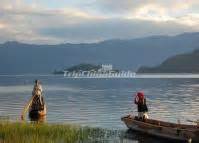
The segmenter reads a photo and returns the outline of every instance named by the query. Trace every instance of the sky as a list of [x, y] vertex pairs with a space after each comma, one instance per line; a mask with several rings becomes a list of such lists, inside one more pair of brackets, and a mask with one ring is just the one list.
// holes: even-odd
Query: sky
[[151, 35], [175, 35], [187, 32], [199, 32], [199, 0], [0, 0], [0, 43], [7, 41], [16, 41], [28, 43], [45, 44], [72, 43], [84, 43], [97, 42], [110, 39], [130, 39], [150, 36]]

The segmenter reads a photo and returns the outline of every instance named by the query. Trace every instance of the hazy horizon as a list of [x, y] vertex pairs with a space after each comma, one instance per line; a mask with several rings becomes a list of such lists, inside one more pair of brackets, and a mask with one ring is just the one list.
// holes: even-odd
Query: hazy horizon
[[36, 43], [26, 42], [14, 40], [9, 40], [2, 42], [0, 42], [0, 44], [10, 43], [14, 42], [24, 44], [42, 45], [54, 45], [69, 44], [92, 44], [104, 42], [108, 41], [123, 40], [125, 41], [132, 40], [142, 39], [154, 37], [173, 37], [186, 34], [193, 34], [198, 33], [199, 35], [199, 31], [195, 31], [197, 32], [183, 32], [178, 34], [170, 35], [157, 35], [159, 34], [155, 35], [145, 36], [141, 37], [131, 38], [126, 38], [124, 39], [120, 38], [110, 39], [106, 39], [99, 41], [83, 42], [69, 42], [65, 41], [64, 43], [64, 41], [60, 43]]

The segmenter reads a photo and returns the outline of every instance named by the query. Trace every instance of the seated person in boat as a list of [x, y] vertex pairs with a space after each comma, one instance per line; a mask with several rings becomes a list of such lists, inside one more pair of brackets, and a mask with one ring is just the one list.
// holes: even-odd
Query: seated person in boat
[[138, 119], [148, 119], [148, 113], [147, 115], [148, 109], [148, 108], [146, 104], [146, 99], [143, 92], [138, 92], [135, 97], [134, 102], [137, 106], [138, 112]]
[[44, 100], [42, 95], [43, 89], [42, 91], [42, 87], [39, 81], [37, 80], [35, 80], [35, 83], [32, 93], [33, 98], [32, 103], [30, 110], [43, 110], [44, 104]]

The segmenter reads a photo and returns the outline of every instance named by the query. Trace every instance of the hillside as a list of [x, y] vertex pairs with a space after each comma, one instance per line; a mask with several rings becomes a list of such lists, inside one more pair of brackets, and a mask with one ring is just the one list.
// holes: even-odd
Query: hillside
[[199, 50], [195, 50], [194, 52], [190, 53], [177, 55], [169, 58], [163, 62], [163, 63], [158, 66], [154, 67], [142, 67], [138, 69], [138, 72], [141, 73], [199, 73], [199, 61], [198, 63], [199, 57]]
[[0, 74], [13, 74], [36, 73], [51, 73], [55, 70], [59, 70], [83, 63], [87, 63], [99, 65], [102, 64], [112, 64], [117, 69], [131, 70], [135, 71], [142, 65], [146, 65], [153, 66], [159, 64], [166, 59], [171, 56], [191, 51], [198, 47], [199, 33], [186, 33], [181, 35], [173, 36], [153, 36], [144, 38], [125, 40], [110, 40], [104, 41], [97, 43], [90, 43], [70, 44], [70, 43], [54, 45], [43, 45], [27, 44], [16, 42], [7, 42], [0, 45]]

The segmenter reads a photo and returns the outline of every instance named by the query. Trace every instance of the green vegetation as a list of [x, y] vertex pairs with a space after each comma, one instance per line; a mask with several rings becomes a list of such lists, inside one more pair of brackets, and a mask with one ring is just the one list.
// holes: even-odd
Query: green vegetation
[[117, 133], [113, 131], [109, 131], [98, 128], [78, 127], [80, 126], [70, 125], [59, 125], [55, 124], [35, 123], [14, 123], [5, 121], [1, 121], [0, 124], [0, 143], [30, 143], [85, 143], [98, 141], [98, 142], [103, 140], [103, 143], [105, 140], [103, 139], [108, 138]]
[[[90, 70], [98, 71], [99, 68], [100, 70], [101, 66], [102, 65], [97, 65], [89, 64], [81, 63], [83, 64], [79, 64], [66, 69], [65, 70], [71, 72], [87, 71], [92, 71]], [[64, 74], [64, 70], [55, 70], [53, 73], [54, 74]]]
[[155, 67], [142, 67], [138, 69], [138, 73], [199, 73], [199, 61], [198, 63], [199, 55], [199, 50], [195, 50], [194, 52], [190, 53], [177, 55], [169, 58], [166, 60], [161, 64]]
[[[64, 74], [64, 71], [73, 72], [89, 71], [96, 72], [103, 67], [101, 65], [97, 65], [91, 64], [82, 63], [77, 65], [76, 65], [66, 69], [62, 70], [56, 70], [52, 73], [55, 74]], [[114, 69], [111, 71], [117, 73], [121, 71], [117, 69], [116, 69]]]
[[4, 122], [0, 123], [0, 142], [9, 143], [14, 143], [12, 142], [19, 143], [27, 143], [25, 142], [32, 143], [58, 143], [65, 142], [69, 143], [80, 142], [87, 139], [88, 137], [88, 133], [79, 127], [67, 125], [53, 125], [34, 123], [17, 123]]
[[55, 74], [64, 74], [64, 71], [58, 70], [56, 70], [52, 73]]
[[70, 67], [72, 68], [65, 69], [70, 72], [76, 71], [74, 72], [83, 71], [89, 71], [93, 70], [96, 71], [102, 67], [99, 65], [85, 64], [80, 64], [78, 65]]

